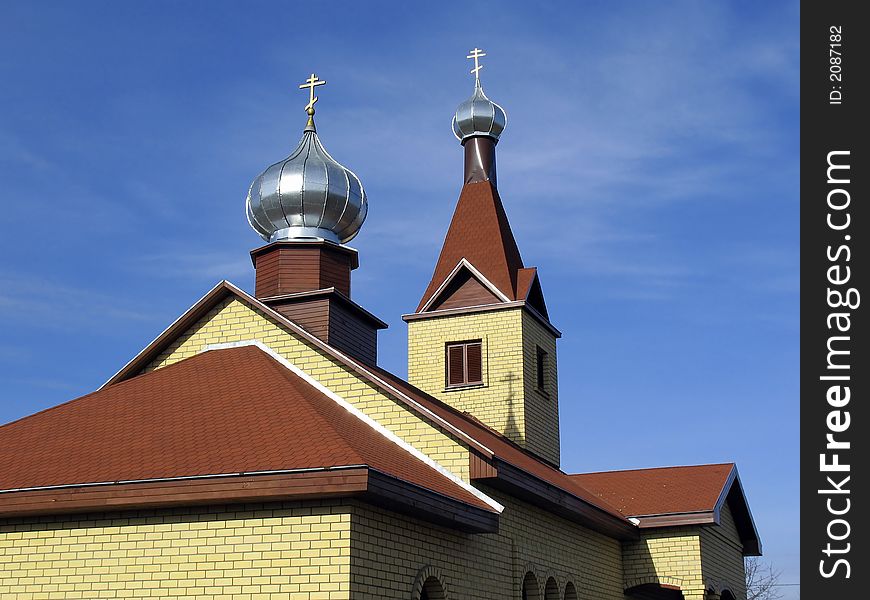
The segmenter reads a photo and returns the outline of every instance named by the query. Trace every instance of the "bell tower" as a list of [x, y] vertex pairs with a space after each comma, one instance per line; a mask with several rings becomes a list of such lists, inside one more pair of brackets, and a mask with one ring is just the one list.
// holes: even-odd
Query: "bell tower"
[[496, 185], [495, 149], [506, 123], [506, 112], [484, 94], [480, 81], [482, 50], [475, 48], [467, 58], [474, 60], [475, 85], [471, 97], [459, 105], [453, 119], [453, 132], [464, 148], [464, 171], [463, 186], [431, 280], [415, 312], [402, 317], [408, 323], [409, 357], [408, 368], [409, 382], [455, 408], [468, 413], [536, 455], [557, 466], [560, 460], [556, 342], [561, 333], [550, 323], [536, 268], [524, 266]]

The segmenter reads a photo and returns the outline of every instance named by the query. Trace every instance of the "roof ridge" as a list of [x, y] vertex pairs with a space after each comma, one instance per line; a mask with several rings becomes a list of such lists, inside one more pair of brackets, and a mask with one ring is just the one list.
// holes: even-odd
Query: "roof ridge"
[[643, 468], [625, 469], [618, 469], [602, 471], [597, 471], [581, 473], [568, 473], [569, 476], [597, 475], [621, 473], [648, 471], [684, 469], [705, 467], [726, 466], [736, 467], [736, 463], [732, 462], [725, 462], [721, 463], [706, 463], [690, 465], [684, 465], [664, 466]]
[[[249, 345], [242, 345], [232, 348], [206, 350], [206, 352], [211, 351], [220, 352], [224, 350], [229, 350], [245, 348], [254, 348], [268, 358], [269, 368], [275, 371], [278, 376], [286, 380], [295, 389], [299, 380], [322, 394], [322, 392], [300, 377], [291, 377], [296, 374], [284, 367], [267, 352], [263, 351], [261, 347], [251, 344]], [[318, 419], [321, 423], [320, 426], [324, 426], [334, 433], [339, 435], [353, 451], [360, 464], [365, 464], [371, 468], [367, 460], [363, 458], [357, 445], [343, 436], [339, 430], [325, 417], [321, 413], [317, 406], [307, 398], [303, 393], [299, 395], [313, 410], [316, 414]]]

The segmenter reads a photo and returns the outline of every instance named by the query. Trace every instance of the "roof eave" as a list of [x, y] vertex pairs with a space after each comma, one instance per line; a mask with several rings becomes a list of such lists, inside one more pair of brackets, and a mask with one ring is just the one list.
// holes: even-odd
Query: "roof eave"
[[622, 540], [636, 540], [639, 535], [637, 527], [626, 518], [612, 514], [604, 509], [591, 503], [568, 491], [550, 483], [498, 458], [494, 458], [488, 465], [488, 469], [477, 477], [472, 474], [472, 479], [515, 495], [547, 510], [553, 512], [601, 533]]
[[226, 474], [133, 481], [87, 483], [18, 490], [0, 491], [0, 518], [26, 517], [96, 512], [153, 509], [224, 504], [257, 503], [357, 497], [371, 504], [387, 508], [470, 533], [493, 533], [498, 531], [499, 514], [449, 497], [364, 465], [349, 465], [340, 467], [295, 469], [278, 472]]
[[551, 322], [538, 311], [531, 306], [524, 300], [518, 300], [516, 301], [504, 302], [465, 307], [442, 309], [424, 312], [418, 312], [400, 315], [405, 322], [448, 317], [466, 314], [521, 308], [525, 310], [556, 337], [561, 339], [562, 333]]

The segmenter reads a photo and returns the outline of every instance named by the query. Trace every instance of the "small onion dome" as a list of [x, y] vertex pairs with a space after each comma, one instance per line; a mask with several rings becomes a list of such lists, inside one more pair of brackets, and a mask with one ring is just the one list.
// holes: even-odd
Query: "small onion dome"
[[480, 84], [476, 79], [474, 92], [469, 99], [461, 103], [456, 110], [452, 123], [454, 135], [463, 143], [469, 138], [477, 136], [487, 136], [498, 142], [499, 137], [506, 125], [507, 116], [503, 108], [489, 99], [484, 93]]
[[305, 129], [300, 143], [288, 158], [269, 167], [253, 181], [246, 200], [247, 216], [251, 227], [267, 242], [285, 240], [318, 238], [338, 243], [347, 243], [357, 235], [367, 215], [367, 200], [361, 181], [354, 173], [333, 159], [324, 148], [316, 132], [312, 116]]

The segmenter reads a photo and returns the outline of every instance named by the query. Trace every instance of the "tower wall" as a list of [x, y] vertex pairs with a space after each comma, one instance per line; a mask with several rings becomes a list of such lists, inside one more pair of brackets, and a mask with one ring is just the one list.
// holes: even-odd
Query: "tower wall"
[[[527, 311], [522, 311], [523, 381], [526, 433], [528, 447], [555, 465], [560, 465], [560, 440], [559, 417], [557, 353], [555, 335]], [[543, 390], [538, 390], [537, 379], [537, 361], [538, 347], [546, 352], [547, 358], [544, 371], [545, 386]]]
[[[555, 358], [555, 337], [520, 306], [430, 317], [408, 321], [409, 382], [424, 391], [459, 410], [470, 414], [515, 442], [554, 464], [559, 464], [559, 440]], [[446, 344], [453, 342], [482, 340], [482, 384], [448, 388], [446, 378]], [[544, 397], [536, 388], [536, 349], [540, 345], [550, 356], [548, 374], [552, 382], [553, 395]]]

